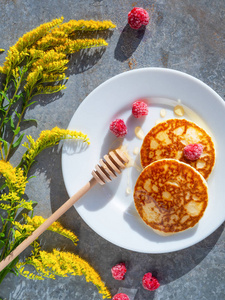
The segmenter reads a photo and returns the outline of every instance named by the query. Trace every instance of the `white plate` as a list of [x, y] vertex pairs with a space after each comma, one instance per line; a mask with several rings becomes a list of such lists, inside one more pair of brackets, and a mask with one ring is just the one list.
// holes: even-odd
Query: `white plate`
[[[125, 169], [118, 178], [103, 186], [97, 185], [82, 198], [78, 202], [75, 207], [82, 218], [94, 231], [107, 240], [121, 247], [138, 252], [151, 253], [162, 253], [176, 251], [193, 245], [205, 238], [220, 226], [225, 219], [225, 186], [224, 182], [225, 174], [225, 161], [224, 157], [225, 145], [224, 133], [225, 125], [225, 103], [212, 89], [196, 78], [174, 70], [158, 68], [144, 68], [126, 72], [114, 77], [102, 84], [91, 93], [87, 97], [76, 111], [69, 125], [69, 129], [81, 131], [87, 134], [91, 143], [85, 150], [80, 147], [73, 148], [70, 143], [64, 144], [63, 148], [62, 161], [63, 176], [68, 193], [70, 197], [91, 179], [91, 172], [100, 159], [120, 142], [126, 145], [132, 157], [139, 163], [138, 158], [133, 153], [133, 148], [141, 146], [142, 142], [134, 134], [135, 127], [141, 126], [145, 134], [154, 126], [156, 121], [160, 119], [160, 112], [163, 107], [167, 113], [165, 119], [174, 118], [173, 107], [180, 103], [186, 108], [185, 118], [193, 121], [204, 128], [212, 137], [215, 143], [216, 151], [216, 165], [208, 180], [209, 188], [209, 203], [205, 213], [199, 224], [192, 229], [169, 237], [162, 237], [154, 233], [141, 219], [136, 211], [133, 201], [132, 193], [127, 195], [126, 191], [127, 187], [133, 188], [139, 173], [134, 167]], [[147, 117], [136, 120], [131, 113], [132, 102], [140, 98], [145, 98], [149, 107], [149, 113]], [[128, 128], [128, 133], [125, 139], [116, 138], [109, 130], [109, 124], [116, 118], [123, 118]]]

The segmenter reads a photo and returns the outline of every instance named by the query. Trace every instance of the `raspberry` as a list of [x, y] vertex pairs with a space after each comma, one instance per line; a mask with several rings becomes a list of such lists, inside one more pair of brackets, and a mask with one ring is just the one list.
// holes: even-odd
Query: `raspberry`
[[111, 270], [113, 278], [117, 280], [124, 280], [124, 276], [127, 270], [125, 264], [126, 263], [120, 263], [118, 264], [113, 267], [112, 268]]
[[114, 295], [115, 296], [111, 299], [114, 300], [130, 300], [130, 299], [127, 295], [123, 293], [121, 293]]
[[147, 11], [142, 8], [136, 7], [134, 7], [128, 14], [128, 23], [132, 29], [138, 29], [143, 25], [147, 25], [149, 22], [149, 15]]
[[143, 277], [142, 282], [142, 286], [143, 284], [144, 289], [152, 291], [157, 289], [160, 285], [158, 281], [155, 277], [154, 278], [150, 272], [148, 273], [146, 273]]
[[121, 119], [117, 119], [112, 122], [111, 122], [110, 126], [110, 130], [118, 137], [124, 137], [127, 133], [127, 128], [123, 120]]
[[203, 151], [203, 145], [201, 144], [190, 144], [185, 147], [184, 147], [183, 151], [184, 157], [188, 159], [189, 160], [193, 161], [198, 159], [201, 155]]
[[139, 118], [143, 116], [148, 115], [148, 108], [146, 103], [142, 101], [135, 101], [132, 106], [132, 114], [133, 114], [135, 118]]

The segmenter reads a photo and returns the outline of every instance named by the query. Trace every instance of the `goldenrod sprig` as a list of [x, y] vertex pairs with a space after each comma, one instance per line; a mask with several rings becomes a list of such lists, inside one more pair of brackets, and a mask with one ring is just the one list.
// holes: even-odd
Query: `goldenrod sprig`
[[74, 131], [70, 130], [61, 129], [57, 127], [56, 127], [51, 130], [48, 130], [42, 131], [38, 139], [35, 142], [34, 140], [31, 136], [27, 136], [28, 142], [26, 142], [22, 145], [28, 149], [23, 156], [20, 164], [24, 169], [25, 167], [25, 172], [27, 173], [30, 167], [34, 162], [35, 158], [39, 153], [45, 149], [53, 146], [58, 144], [61, 140], [68, 139], [74, 139], [89, 144], [89, 140], [87, 136], [81, 132]]
[[35, 95], [46, 94], [52, 94], [63, 90], [67, 88], [66, 87], [65, 85], [59, 85], [49, 86], [45, 86], [41, 84], [40, 84], [35, 88], [37, 88], [35, 94]]
[[106, 21], [102, 21], [88, 20], [90, 21], [82, 20], [70, 20], [69, 22], [61, 24], [60, 26], [56, 28], [52, 31], [52, 35], [58, 35], [59, 31], [66, 33], [68, 35], [72, 34], [75, 31], [94, 31], [103, 30], [112, 29], [116, 27], [115, 24], [110, 21], [104, 20]]
[[[76, 276], [80, 276], [84, 275], [87, 282], [92, 282], [98, 289], [99, 293], [101, 293], [104, 299], [110, 299], [111, 295], [109, 291], [103, 282], [100, 276], [88, 262], [81, 258], [79, 256], [69, 252], [59, 251], [53, 248], [53, 252], [40, 251], [31, 256], [26, 259], [25, 263], [34, 266], [39, 275], [43, 278], [44, 277], [55, 279], [55, 275], [63, 277], [68, 277], [68, 275]], [[25, 265], [20, 263], [17, 265], [21, 274], [22, 275], [29, 278], [29, 272], [24, 273], [24, 268], [20, 269]]]
[[8, 189], [8, 193], [2, 193], [0, 197], [0, 207], [7, 211], [7, 218], [6, 218], [1, 231], [1, 235], [3, 236], [4, 247], [2, 251], [0, 260], [2, 259], [7, 251], [11, 233], [12, 233], [12, 222], [16, 215], [19, 208], [24, 208], [33, 210], [32, 201], [27, 201], [21, 198], [24, 193], [27, 182], [27, 178], [24, 174], [23, 170], [19, 168], [15, 168], [8, 162], [1, 160], [0, 163], [0, 174], [4, 177], [5, 181], [4, 187], [6, 185]]
[[[41, 83], [54, 82], [61, 81], [67, 79], [68, 79], [68, 76], [67, 78], [65, 73], [60, 74], [50, 73], [43, 73], [42, 76]], [[37, 87], [38, 88], [40, 85], [37, 86]]]
[[55, 51], [64, 53], [69, 54], [76, 52], [82, 49], [92, 48], [95, 47], [106, 46], [109, 44], [103, 39], [83, 39], [69, 40], [68, 38], [64, 44], [59, 46], [55, 48]]
[[9, 163], [11, 162], [5, 162], [4, 160], [0, 160], [0, 174], [2, 174], [5, 179], [5, 183], [8, 188], [9, 188], [9, 192], [13, 192], [19, 195], [19, 196], [23, 194], [24, 194], [25, 188], [28, 181], [26, 176], [24, 176], [23, 170], [20, 168], [15, 168]]
[[41, 38], [46, 35], [49, 31], [63, 22], [63, 17], [59, 19], [54, 19], [53, 21], [46, 23], [45, 23], [25, 34], [20, 38], [16, 44], [9, 49], [8, 54], [6, 58], [6, 61], [3, 66], [3, 73], [9, 75], [12, 70], [23, 61], [25, 57], [29, 55], [28, 53], [28, 49], [33, 45]]
[[[24, 220], [25, 220], [25, 224], [19, 224], [21, 223], [15, 221], [13, 224], [14, 224], [19, 231], [19, 232], [16, 233], [16, 238], [24, 232], [29, 235], [35, 230], [42, 224], [46, 221], [45, 220], [43, 217], [39, 216], [35, 216], [32, 218], [25, 214], [23, 214]], [[77, 245], [78, 239], [78, 237], [71, 231], [65, 228], [57, 221], [53, 223], [47, 230], [57, 233], [71, 240], [74, 244], [75, 245]]]

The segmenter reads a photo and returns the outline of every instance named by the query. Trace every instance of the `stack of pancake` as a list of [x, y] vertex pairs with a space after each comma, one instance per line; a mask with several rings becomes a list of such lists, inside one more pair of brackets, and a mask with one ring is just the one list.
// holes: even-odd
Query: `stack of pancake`
[[[134, 190], [134, 200], [136, 208], [143, 221], [153, 229], [157, 233], [161, 235], [169, 235], [184, 231], [195, 226], [203, 216], [208, 203], [208, 188], [206, 180], [212, 171], [215, 161], [215, 148], [212, 140], [207, 132], [194, 123], [183, 119], [171, 119], [160, 123], [153, 127], [145, 137], [140, 151], [141, 163], [144, 168], [137, 181]], [[200, 143], [203, 147], [203, 152], [199, 158], [194, 161], [188, 160], [183, 154], [183, 150], [186, 145]]]

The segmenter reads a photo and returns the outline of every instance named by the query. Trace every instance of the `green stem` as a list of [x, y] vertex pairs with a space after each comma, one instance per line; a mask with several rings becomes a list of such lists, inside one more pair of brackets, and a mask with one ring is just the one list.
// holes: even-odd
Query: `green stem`
[[24, 161], [23, 157], [17, 167], [18, 168], [22, 168], [24, 172], [24, 176], [27, 177], [28, 175], [28, 173], [33, 162], [34, 161], [30, 161], [27, 163], [26, 170], [23, 168], [23, 165], [26, 164], [26, 161]]
[[2, 149], [2, 144], [1, 142], [0, 149], [0, 153], [1, 155], [3, 161], [4, 159], [4, 157]]
[[[2, 255], [1, 253], [0, 262], [4, 257], [5, 253], [7, 253], [7, 250], [9, 243], [10, 234], [12, 226], [12, 221], [9, 227], [7, 237], [6, 236], [7, 241], [4, 247], [3, 248]], [[7, 228], [7, 226], [9, 221], [6, 221], [3, 227], [4, 229], [5, 232]], [[13, 214], [13, 216], [11, 216], [14, 220], [16, 215], [16, 214], [18, 210], [19, 209], [16, 209]], [[7, 219], [9, 219], [10, 215], [9, 211], [8, 213], [8, 215]], [[3, 233], [3, 230], [2, 231]]]
[[3, 125], [4, 127], [4, 122], [6, 118], [7, 117], [11, 107], [13, 103], [18, 91], [20, 86], [23, 79], [24, 71], [21, 75], [20, 79], [17, 83], [17, 84], [13, 97], [10, 101], [8, 108], [4, 115], [3, 119], [0, 126], [0, 134], [2, 130]]
[[[29, 94], [25, 102], [24, 103], [22, 111], [19, 117], [19, 119], [16, 126], [15, 131], [17, 130], [20, 125], [21, 122], [24, 114], [27, 107], [27, 105], [31, 98], [30, 94]], [[9, 155], [13, 144], [14, 140], [16, 136], [16, 134], [14, 133], [8, 149], [8, 151], [5, 158], [5, 161], [7, 161]]]
[[[7, 75], [6, 81], [3, 92], [6, 93], [6, 92], [8, 88], [9, 79]], [[0, 102], [0, 106], [2, 107], [3, 101], [5, 97], [3, 96]]]
[[3, 269], [0, 273], [0, 285], [1, 283], [5, 277], [9, 272], [9, 270], [5, 268], [6, 269]]
[[9, 265], [0, 272], [0, 285], [1, 283], [7, 274], [14, 268], [18, 261], [18, 260], [17, 256]]

